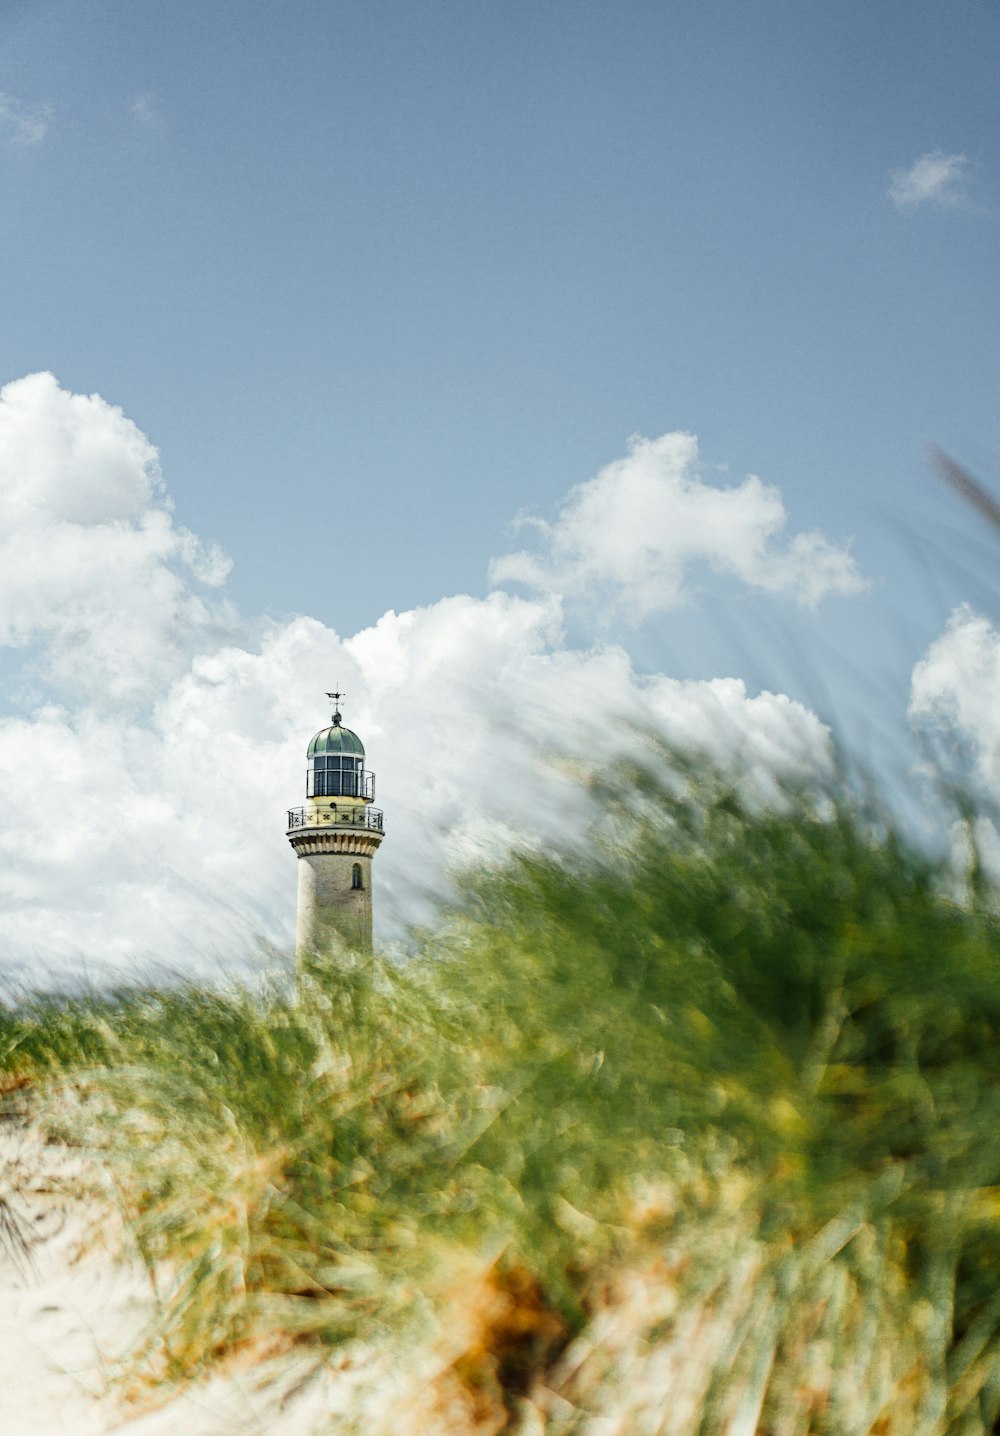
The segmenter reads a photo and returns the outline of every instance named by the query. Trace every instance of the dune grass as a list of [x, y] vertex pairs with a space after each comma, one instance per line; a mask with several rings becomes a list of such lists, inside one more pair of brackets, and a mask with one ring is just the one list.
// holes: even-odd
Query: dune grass
[[619, 812], [586, 858], [523, 857], [475, 881], [405, 965], [339, 956], [305, 969], [294, 998], [278, 985], [217, 991], [180, 987], [71, 999], [35, 998], [0, 1011], [0, 1067], [8, 1092], [28, 1091], [57, 1135], [92, 1148], [111, 1175], [158, 1294], [158, 1319], [137, 1359], [156, 1377], [189, 1375], [251, 1343], [437, 1342], [481, 1429], [515, 1429], [525, 1393], [549, 1431], [586, 1431], [595, 1414], [615, 1412], [622, 1433], [987, 1433], [1000, 1429], [1000, 935], [989, 892], [954, 900], [954, 875], [848, 799], [786, 797], [779, 810], [751, 807], [707, 771], [635, 776], [640, 811]]

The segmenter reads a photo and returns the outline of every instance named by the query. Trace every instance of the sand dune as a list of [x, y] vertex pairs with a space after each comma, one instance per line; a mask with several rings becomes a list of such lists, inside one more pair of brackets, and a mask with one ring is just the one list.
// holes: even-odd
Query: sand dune
[[8, 1121], [0, 1132], [0, 1197], [3, 1203], [3, 1235], [0, 1244], [0, 1428], [5, 1436], [101, 1436], [113, 1432], [128, 1436], [229, 1436], [267, 1432], [282, 1436], [306, 1436], [353, 1399], [355, 1383], [348, 1372], [310, 1355], [256, 1364], [248, 1373], [227, 1373], [178, 1392], [146, 1391], [125, 1379], [130, 1368], [126, 1362], [156, 1312], [151, 1287], [143, 1266], [132, 1253], [110, 1190], [107, 1201], [79, 1194], [100, 1184], [100, 1172], [68, 1148], [46, 1142], [37, 1129]]

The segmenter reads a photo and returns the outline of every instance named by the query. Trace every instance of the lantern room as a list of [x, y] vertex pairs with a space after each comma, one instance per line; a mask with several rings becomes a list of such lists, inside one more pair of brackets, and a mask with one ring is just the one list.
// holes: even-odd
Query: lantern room
[[370, 801], [374, 800], [374, 775], [363, 768], [365, 754], [362, 742], [353, 731], [343, 727], [337, 711], [332, 725], [322, 730], [313, 737], [308, 747], [307, 798], [344, 797]]

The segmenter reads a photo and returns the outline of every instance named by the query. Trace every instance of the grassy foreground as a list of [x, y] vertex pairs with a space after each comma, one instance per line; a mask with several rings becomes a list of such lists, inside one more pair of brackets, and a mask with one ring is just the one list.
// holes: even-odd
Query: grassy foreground
[[782, 813], [754, 811], [706, 774], [663, 788], [648, 781], [642, 816], [609, 819], [615, 837], [587, 860], [522, 859], [478, 881], [405, 967], [343, 960], [307, 972], [295, 1002], [279, 989], [209, 992], [187, 987], [68, 1000], [36, 999], [0, 1012], [0, 1079], [9, 1093], [31, 1092], [56, 1134], [94, 1149], [112, 1178], [158, 1292], [159, 1318], [136, 1359], [154, 1380], [190, 1375], [245, 1348], [358, 1340], [445, 1352], [436, 1369], [442, 1401], [463, 1400], [471, 1430], [545, 1430], [792, 1436], [796, 1433], [987, 1433], [1000, 1430], [1000, 932], [986, 895], [955, 902], [952, 876], [845, 801], [816, 809], [790, 797]]

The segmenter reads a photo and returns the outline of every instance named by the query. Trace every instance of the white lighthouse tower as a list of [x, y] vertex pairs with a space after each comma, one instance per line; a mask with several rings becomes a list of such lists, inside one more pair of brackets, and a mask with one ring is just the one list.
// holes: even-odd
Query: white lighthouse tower
[[374, 774], [364, 769], [365, 749], [357, 734], [343, 726], [338, 704], [345, 695], [336, 691], [327, 695], [335, 704], [331, 725], [317, 733], [307, 747], [307, 805], [289, 810], [287, 836], [299, 860], [296, 950], [299, 955], [323, 951], [342, 943], [359, 952], [372, 950], [372, 860], [384, 837], [382, 811], [374, 807]]

